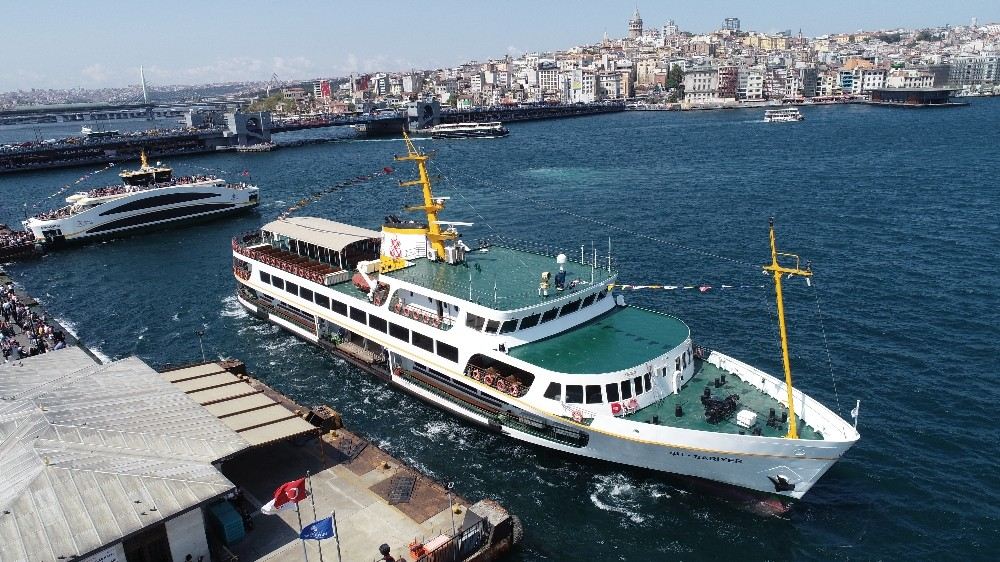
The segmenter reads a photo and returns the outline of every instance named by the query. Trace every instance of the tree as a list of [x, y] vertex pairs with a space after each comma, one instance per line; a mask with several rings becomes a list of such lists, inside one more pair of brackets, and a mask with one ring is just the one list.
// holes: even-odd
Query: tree
[[684, 87], [683, 83], [684, 77], [684, 70], [677, 64], [671, 66], [667, 73], [666, 84], [666, 89], [670, 92], [667, 101], [673, 103], [683, 100], [684, 96]]
[[937, 36], [932, 32], [928, 30], [921, 30], [916, 36], [916, 41], [932, 41], [937, 40]]

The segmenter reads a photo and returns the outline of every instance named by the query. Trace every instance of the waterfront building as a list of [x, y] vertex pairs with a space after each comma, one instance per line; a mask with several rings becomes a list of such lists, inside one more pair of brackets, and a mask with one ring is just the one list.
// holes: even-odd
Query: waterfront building
[[986, 51], [981, 54], [975, 55], [963, 55], [952, 58], [949, 79], [952, 86], [991, 86], [1000, 84], [1000, 51]]
[[931, 73], [923, 70], [913, 69], [894, 69], [889, 74], [886, 83], [886, 88], [905, 88], [909, 89], [918, 88], [929, 88], [933, 87], [934, 77]]
[[691, 69], [684, 74], [684, 101], [687, 103], [703, 103], [709, 101], [719, 99], [717, 93], [719, 81], [719, 75], [718, 70], [709, 66]]
[[599, 99], [619, 99], [623, 97], [623, 93], [621, 76], [615, 72], [605, 72], [598, 73], [598, 93]]
[[752, 67], [750, 68], [740, 68], [737, 75], [737, 87], [736, 96], [739, 101], [762, 101], [764, 98], [764, 69], [761, 67]]

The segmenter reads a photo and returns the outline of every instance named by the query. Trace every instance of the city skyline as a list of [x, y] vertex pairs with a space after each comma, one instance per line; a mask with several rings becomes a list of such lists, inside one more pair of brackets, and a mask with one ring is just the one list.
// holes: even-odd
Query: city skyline
[[[561, 49], [598, 42], [605, 32], [611, 37], [624, 37], [636, 2], [568, 4], [555, 2], [537, 6], [526, 2], [475, 6], [475, 12], [459, 2], [433, 3], [434, 10], [390, 1], [367, 4], [364, 12], [346, 14], [336, 5], [314, 4], [286, 8], [287, 17], [276, 17], [268, 4], [222, 2], [206, 4], [179, 1], [167, 11], [151, 9], [139, 17], [129, 4], [108, 1], [99, 16], [101, 27], [85, 23], [96, 18], [92, 5], [60, 5], [59, 18], [51, 18], [41, 31], [33, 25], [43, 10], [36, 4], [17, 4], [4, 8], [9, 22], [2, 45], [6, 52], [15, 53], [0, 80], [0, 91], [25, 89], [118, 87], [138, 83], [138, 66], [145, 66], [146, 78], [153, 85], [190, 84], [267, 80], [275, 73], [281, 81], [369, 72], [452, 67], [468, 61]], [[1000, 22], [1000, 4], [976, 0], [942, 5], [923, 0], [911, 4], [900, 14], [871, 3], [851, 2], [806, 7], [785, 1], [769, 3], [765, 12], [753, 12], [750, 5], [716, 1], [693, 6], [637, 5], [647, 28], [659, 28], [672, 18], [682, 30], [700, 33], [720, 28], [725, 17], [740, 17], [743, 29], [766, 32], [801, 31], [808, 36], [866, 30], [967, 25], [973, 16], [982, 24]], [[52, 16], [52, 3], [45, 12]], [[196, 23], [207, 22], [202, 30]]]

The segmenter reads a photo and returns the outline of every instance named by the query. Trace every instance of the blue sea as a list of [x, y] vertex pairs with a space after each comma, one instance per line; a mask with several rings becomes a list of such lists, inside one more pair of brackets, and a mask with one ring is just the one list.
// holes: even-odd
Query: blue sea
[[[463, 231], [469, 240], [491, 235], [521, 239], [574, 256], [595, 246], [606, 260], [608, 241], [623, 284], [713, 285], [713, 291], [636, 291], [624, 295], [629, 302], [670, 312], [689, 323], [696, 341], [780, 375], [781, 367], [772, 287], [759, 269], [769, 258], [767, 219], [774, 216], [780, 249], [812, 261], [814, 286], [789, 279], [785, 292], [795, 384], [845, 417], [860, 399], [859, 442], [788, 514], [764, 515], [751, 504], [659, 474], [564, 456], [482, 431], [415, 400], [248, 314], [235, 302], [230, 245], [232, 235], [258, 228], [301, 199], [344, 180], [395, 166], [396, 174], [334, 192], [298, 212], [373, 227], [417, 196], [396, 183], [411, 172], [391, 159], [405, 149], [399, 139], [347, 140], [337, 131], [288, 133], [279, 142], [326, 137], [332, 141], [258, 154], [219, 154], [170, 160], [178, 174], [212, 171], [235, 178], [245, 169], [263, 190], [259, 214], [53, 252], [38, 260], [8, 265], [11, 275], [94, 350], [113, 359], [137, 355], [155, 366], [200, 360], [199, 330], [208, 356], [242, 358], [253, 373], [304, 404], [328, 404], [342, 412], [347, 423], [398, 457], [447, 482], [468, 498], [494, 497], [522, 518], [526, 544], [512, 559], [524, 561], [994, 559], [1000, 550], [1000, 505], [998, 420], [1000, 339], [1000, 100], [979, 99], [960, 109], [906, 110], [856, 105], [804, 108], [801, 124], [762, 123], [762, 111], [642, 112], [512, 124], [510, 137], [494, 140], [422, 141], [420, 146], [436, 151], [437, 194], [450, 197], [445, 219], [476, 223]], [[47, 198], [85, 176], [70, 192], [114, 182], [115, 169], [93, 174], [99, 167], [0, 176], [0, 221], [16, 225], [24, 213], [53, 207], [67, 194]]]

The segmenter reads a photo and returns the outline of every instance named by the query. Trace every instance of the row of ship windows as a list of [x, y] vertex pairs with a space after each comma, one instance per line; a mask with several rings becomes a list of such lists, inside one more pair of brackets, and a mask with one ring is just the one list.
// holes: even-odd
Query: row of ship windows
[[340, 301], [334, 300], [276, 276], [260, 271], [259, 273], [261, 281], [325, 308], [384, 333], [456, 363], [459, 361], [458, 348], [436, 340], [418, 332], [410, 330], [372, 314], [368, 314], [363, 310], [351, 307]]
[[619, 383], [607, 383], [604, 387], [605, 393], [602, 397], [602, 385], [565, 385], [565, 396], [561, 383], [552, 382], [548, 386], [543, 396], [550, 399], [564, 402], [568, 404], [594, 404], [615, 402], [632, 398], [651, 390], [652, 386], [650, 372], [630, 379], [623, 380]]
[[595, 294], [591, 294], [584, 298], [575, 300], [559, 308], [554, 308], [542, 313], [537, 313], [518, 319], [511, 319], [502, 323], [498, 320], [488, 320], [482, 317], [470, 313], [466, 315], [466, 326], [477, 331], [483, 331], [485, 325], [485, 332], [502, 334], [530, 328], [577, 311], [605, 298], [607, 294], [606, 289]]

